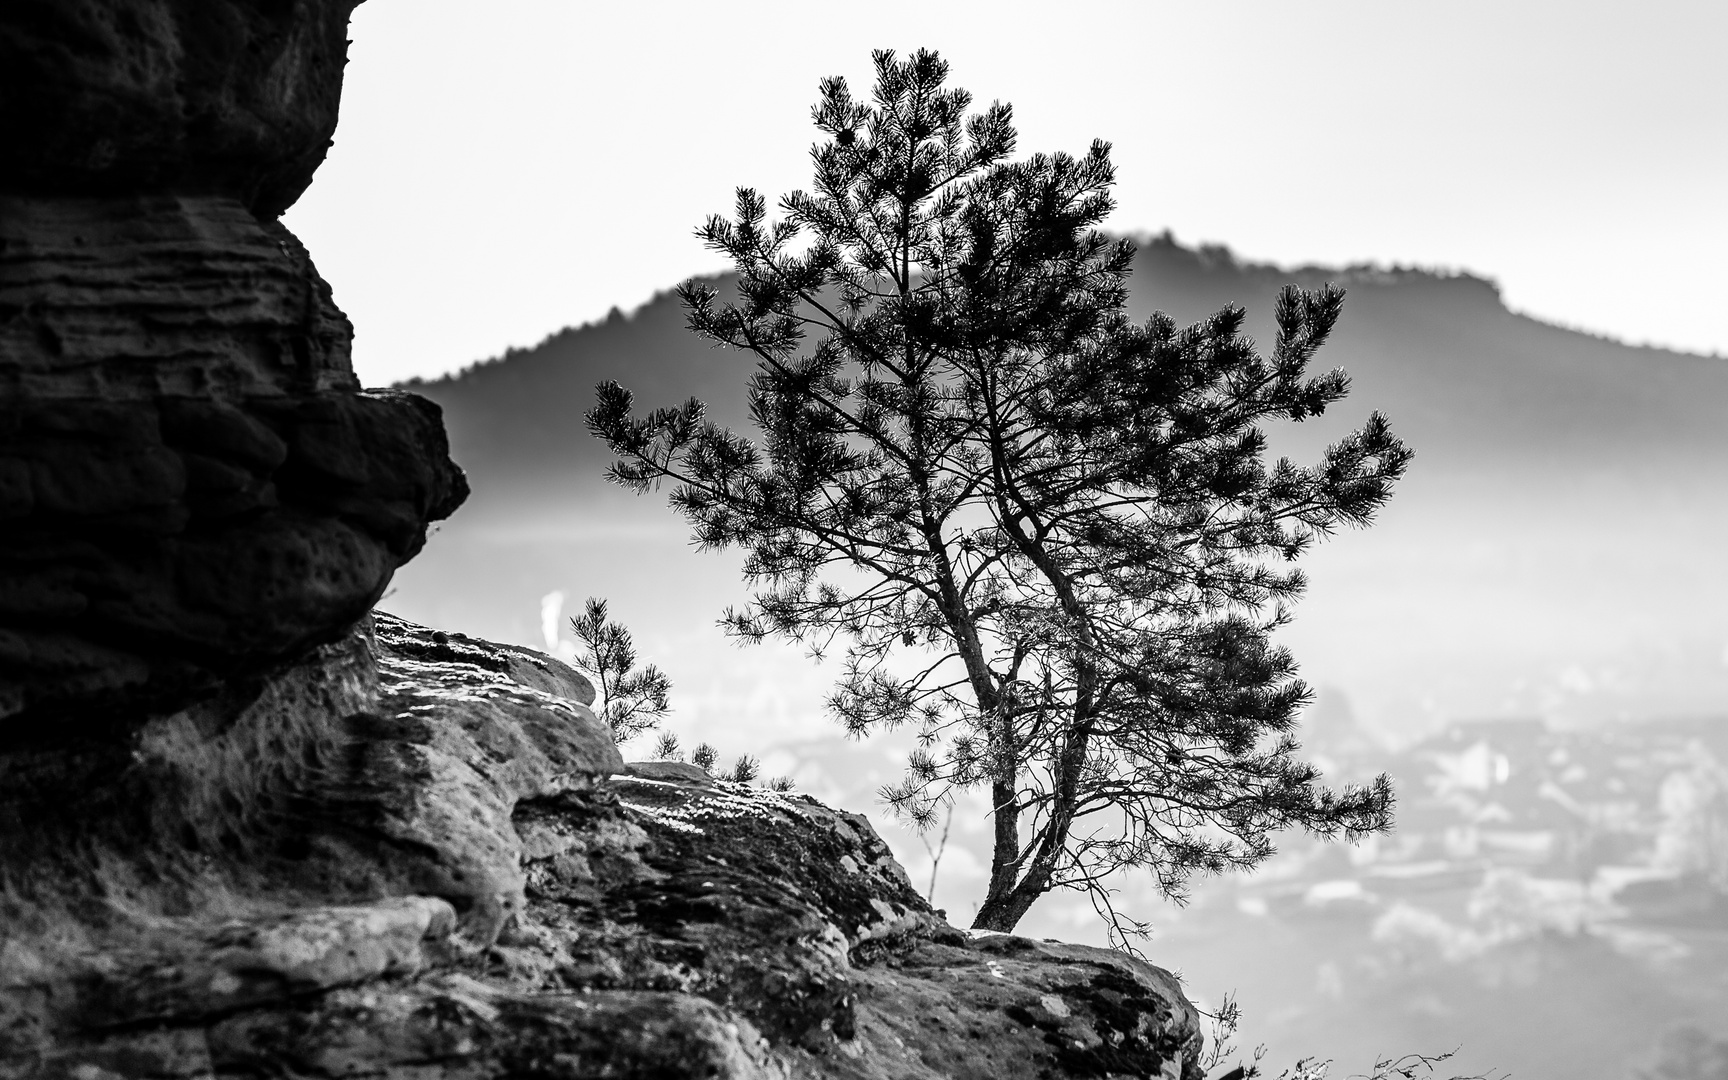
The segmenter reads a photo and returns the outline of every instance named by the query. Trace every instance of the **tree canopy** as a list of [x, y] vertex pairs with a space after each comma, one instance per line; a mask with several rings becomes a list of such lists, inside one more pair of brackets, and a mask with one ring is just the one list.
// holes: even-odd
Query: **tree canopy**
[[692, 331], [755, 361], [748, 395], [756, 440], [715, 426], [697, 400], [635, 416], [629, 391], [603, 383], [587, 423], [619, 455], [609, 478], [642, 492], [663, 482], [705, 548], [742, 547], [754, 599], [722, 620], [741, 639], [785, 636], [821, 652], [842, 641], [845, 661], [828, 706], [853, 734], [910, 725], [919, 738], [904, 780], [883, 792], [896, 808], [921, 824], [958, 788], [988, 788], [994, 827], [991, 880], [974, 925], [1009, 931], [1039, 895], [1057, 887], [1087, 890], [1116, 933], [1135, 925], [1113, 909], [1108, 876], [1129, 866], [1150, 869], [1163, 893], [1180, 899], [1192, 874], [1261, 863], [1281, 827], [1352, 836], [1389, 827], [1393, 795], [1386, 779], [1334, 792], [1298, 757], [1293, 730], [1310, 692], [1273, 636], [1306, 584], [1295, 560], [1339, 525], [1366, 525], [1411, 457], [1377, 412], [1311, 464], [1268, 459], [1265, 423], [1314, 417], [1347, 394], [1344, 372], [1307, 373], [1341, 313], [1342, 290], [1285, 288], [1276, 305], [1277, 341], [1262, 355], [1235, 306], [1186, 328], [1159, 314], [1137, 324], [1124, 314], [1133, 245], [1097, 231], [1113, 207], [1110, 145], [1018, 159], [1010, 106], [995, 103], [976, 114], [937, 54], [880, 52], [871, 100], [855, 100], [843, 78], [824, 79], [815, 109], [814, 189], [784, 196], [772, 221], [758, 192], [740, 188], [733, 217], [711, 216], [697, 234], [737, 270], [736, 300], [694, 282], [680, 289]]

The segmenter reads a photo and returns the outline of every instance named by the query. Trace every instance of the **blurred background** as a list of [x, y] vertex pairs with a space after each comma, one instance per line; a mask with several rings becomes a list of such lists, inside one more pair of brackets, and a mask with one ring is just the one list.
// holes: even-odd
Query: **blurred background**
[[[1155, 927], [1147, 952], [1210, 1008], [1232, 991], [1244, 1014], [1238, 1045], [1266, 1044], [1272, 1073], [1305, 1055], [1335, 1059], [1333, 1076], [1367, 1071], [1377, 1056], [1462, 1049], [1446, 1067], [1527, 1077], [1716, 1077], [1728, 1073], [1728, 400], [1728, 199], [1728, 68], [1718, 62], [1728, 8], [1700, 3], [1187, 4], [874, 4], [869, 6], [381, 2], [356, 11], [341, 128], [317, 183], [288, 216], [357, 326], [355, 365], [369, 385], [405, 382], [438, 402], [476, 494], [401, 573], [382, 607], [421, 623], [568, 654], [567, 616], [598, 595], [674, 683], [669, 730], [732, 756], [748, 751], [816, 797], [869, 813], [919, 885], [962, 926], [983, 894], [988, 825], [980, 802], [958, 802], [945, 848], [889, 819], [874, 792], [898, 776], [907, 746], [890, 738], [849, 743], [821, 706], [835, 672], [785, 645], [732, 646], [713, 621], [744, 594], [735, 553], [697, 553], [662, 496], [632, 497], [600, 479], [609, 457], [581, 426], [597, 381], [619, 379], [648, 407], [697, 396], [739, 426], [748, 364], [689, 336], [671, 286], [724, 269], [691, 232], [746, 184], [772, 197], [806, 184], [817, 79], [840, 73], [867, 90], [870, 48], [937, 48], [979, 102], [1012, 101], [1025, 153], [1114, 142], [1119, 208], [1110, 226], [1139, 240], [1132, 308], [1192, 321], [1237, 302], [1265, 341], [1277, 287], [1337, 281], [1349, 290], [1342, 323], [1317, 363], [1351, 373], [1352, 395], [1324, 420], [1272, 432], [1278, 449], [1306, 457], [1379, 408], [1418, 457], [1377, 525], [1326, 542], [1306, 560], [1312, 587], [1283, 636], [1320, 694], [1303, 722], [1304, 748], [1337, 781], [1390, 772], [1400, 793], [1398, 829], [1360, 846], [1314, 845], [1294, 834], [1261, 873], [1204, 882], [1184, 908], [1125, 877], [1119, 904]], [[1044, 898], [1020, 926], [1025, 934], [1101, 943], [1104, 932], [1084, 898]]]

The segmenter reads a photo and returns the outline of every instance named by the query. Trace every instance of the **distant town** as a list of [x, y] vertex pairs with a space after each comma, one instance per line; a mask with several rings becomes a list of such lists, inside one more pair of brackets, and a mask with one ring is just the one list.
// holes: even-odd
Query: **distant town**
[[1258, 874], [1221, 878], [1207, 890], [1231, 889], [1238, 910], [1250, 915], [1356, 910], [1373, 919], [1373, 937], [1386, 942], [1428, 940], [1448, 959], [1464, 959], [1504, 943], [1544, 932], [1598, 935], [1626, 951], [1650, 959], [1689, 952], [1688, 938], [1699, 932], [1720, 935], [1728, 922], [1728, 721], [1707, 719], [1562, 729], [1536, 719], [1459, 722], [1390, 756], [1348, 725], [1318, 732], [1310, 747], [1329, 775], [1385, 770], [1397, 778], [1400, 796], [1395, 831], [1348, 847], [1288, 836], [1279, 857]]

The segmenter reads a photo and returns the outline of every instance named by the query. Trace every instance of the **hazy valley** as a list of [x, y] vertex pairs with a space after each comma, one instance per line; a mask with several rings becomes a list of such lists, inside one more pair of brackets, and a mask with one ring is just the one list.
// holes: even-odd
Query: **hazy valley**
[[[1333, 538], [1307, 558], [1312, 588], [1284, 636], [1321, 694], [1305, 742], [1343, 777], [1388, 770], [1400, 785], [1400, 830], [1375, 850], [1315, 849], [1297, 836], [1263, 874], [1204, 885], [1188, 909], [1174, 909], [1131, 881], [1124, 892], [1157, 927], [1157, 954], [1205, 979], [1190, 991], [1211, 1003], [1234, 986], [1247, 1014], [1242, 1040], [1268, 1042], [1279, 1056], [1325, 1051], [1357, 1070], [1371, 1053], [1468, 1045], [1462, 1063], [1525, 1077], [1566, 1076], [1604, 1060], [1641, 1061], [1664, 1030], [1727, 1010], [1720, 888], [1700, 866], [1728, 874], [1728, 756], [1719, 736], [1728, 718], [1728, 573], [1718, 555], [1727, 526], [1728, 361], [1621, 344], [1511, 313], [1484, 279], [1400, 269], [1277, 269], [1155, 238], [1143, 242], [1132, 284], [1136, 317], [1160, 308], [1187, 322], [1237, 302], [1266, 341], [1273, 293], [1286, 281], [1348, 287], [1344, 318], [1316, 364], [1347, 369], [1354, 389], [1335, 415], [1272, 433], [1275, 447], [1301, 458], [1379, 409], [1418, 457], [1378, 524]], [[848, 745], [821, 708], [833, 672], [780, 644], [738, 649], [712, 625], [722, 607], [743, 597], [735, 553], [697, 553], [662, 497], [634, 497], [602, 481], [609, 456], [581, 424], [597, 381], [619, 379], [647, 408], [701, 397], [721, 422], [743, 428], [747, 358], [709, 349], [685, 331], [678, 300], [667, 292], [645, 306], [412, 388], [443, 405], [454, 457], [467, 469], [476, 494], [399, 576], [383, 606], [413, 620], [544, 648], [571, 648], [560, 617], [588, 595], [603, 596], [674, 683], [671, 730], [731, 754], [751, 752], [816, 795], [884, 817], [873, 792], [895, 777], [905, 749], [888, 740]], [[934, 894], [959, 920], [981, 891], [986, 863], [983, 810], [957, 814]], [[1657, 855], [1677, 784], [1692, 783], [1705, 851], [1683, 873]], [[1101, 941], [1096, 918], [1083, 900], [1049, 896], [1029, 915], [1029, 933]], [[1590, 783], [1638, 787], [1616, 811], [1591, 811], [1560, 782], [1559, 744], [1588, 759]], [[927, 882], [932, 860], [917, 836], [880, 821], [916, 881]], [[1714, 732], [1696, 778], [1662, 784], [1699, 732]], [[1601, 1009], [1622, 1012], [1639, 1037], [1590, 1019]], [[1635, 760], [1611, 746], [1628, 741], [1649, 751]]]

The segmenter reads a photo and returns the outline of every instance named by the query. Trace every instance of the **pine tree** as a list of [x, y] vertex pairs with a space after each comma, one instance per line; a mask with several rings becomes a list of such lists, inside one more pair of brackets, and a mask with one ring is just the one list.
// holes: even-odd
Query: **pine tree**
[[626, 627], [607, 619], [607, 601], [589, 597], [582, 615], [570, 619], [571, 630], [583, 647], [573, 659], [574, 667], [597, 682], [597, 714], [609, 724], [616, 743], [622, 744], [657, 726], [669, 710], [670, 681], [654, 664], [635, 671], [636, 657], [632, 636]]
[[715, 426], [697, 400], [634, 417], [630, 392], [604, 383], [587, 423], [619, 456], [608, 477], [640, 492], [664, 482], [704, 548], [743, 547], [754, 600], [722, 618], [730, 634], [753, 640], [779, 634], [821, 652], [842, 638], [846, 661], [828, 706], [854, 734], [911, 724], [920, 739], [904, 780], [883, 792], [896, 809], [925, 826], [956, 788], [988, 787], [995, 827], [991, 878], [975, 926], [1010, 931], [1037, 897], [1057, 887], [1087, 890], [1116, 933], [1138, 925], [1113, 909], [1108, 876], [1127, 867], [1149, 868], [1165, 895], [1180, 899], [1193, 873], [1253, 867], [1273, 852], [1270, 835], [1284, 826], [1352, 837], [1389, 828], [1393, 797], [1387, 778], [1335, 793], [1296, 754], [1293, 726], [1311, 694], [1272, 635], [1305, 585], [1294, 560], [1341, 524], [1366, 525], [1411, 457], [1377, 412], [1312, 465], [1266, 461], [1265, 421], [1314, 417], [1347, 393], [1342, 371], [1308, 377], [1307, 367], [1340, 316], [1342, 291], [1286, 288], [1276, 302], [1277, 340], [1269, 357], [1258, 353], [1235, 306], [1185, 329], [1161, 314], [1136, 325], [1124, 313], [1133, 246], [1096, 231], [1113, 207], [1109, 146], [1011, 160], [1017, 138], [1007, 104], [968, 116], [969, 94], [945, 87], [947, 64], [928, 51], [903, 59], [878, 51], [873, 100], [855, 101], [843, 79], [824, 79], [815, 109], [814, 191], [786, 195], [773, 222], [759, 193], [740, 188], [734, 218], [711, 217], [697, 234], [737, 269], [736, 303], [695, 282], [680, 289], [692, 331], [755, 360], [748, 400], [760, 443]]

